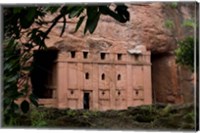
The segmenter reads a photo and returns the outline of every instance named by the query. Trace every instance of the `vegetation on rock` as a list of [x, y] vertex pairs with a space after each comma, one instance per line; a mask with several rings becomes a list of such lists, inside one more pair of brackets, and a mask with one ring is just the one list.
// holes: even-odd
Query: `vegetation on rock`
[[[194, 71], [194, 61], [195, 55], [197, 59], [196, 60], [198, 63], [198, 47], [197, 49], [198, 44], [198, 40], [197, 38], [195, 43], [195, 39], [192, 37], [186, 37], [184, 40], [180, 41], [179, 41], [177, 50], [176, 51], [177, 62], [182, 65], [186, 65], [187, 66], [193, 71]], [[195, 50], [197, 50], [195, 53], [194, 49]], [[196, 45], [196, 49], [195, 49], [195, 45]]]

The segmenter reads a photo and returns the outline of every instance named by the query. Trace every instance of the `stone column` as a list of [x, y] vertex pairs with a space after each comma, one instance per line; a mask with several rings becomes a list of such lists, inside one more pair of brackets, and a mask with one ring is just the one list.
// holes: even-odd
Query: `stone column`
[[127, 73], [127, 87], [126, 85], [127, 93], [127, 98], [126, 96], [127, 103], [127, 107], [132, 106], [133, 106], [133, 88], [132, 84], [133, 80], [132, 75], [132, 65], [127, 65], [127, 70], [126, 75]]
[[98, 110], [99, 108], [98, 104], [99, 106], [99, 98], [98, 94], [99, 88], [99, 83], [98, 85], [99, 79], [98, 80], [99, 74], [98, 76], [99, 73], [98, 68], [98, 64], [93, 64], [92, 70], [93, 68], [92, 73], [92, 81], [93, 95], [93, 110]]
[[77, 104], [78, 109], [83, 109], [83, 93], [84, 85], [83, 81], [84, 83], [83, 79], [84, 81], [83, 63], [77, 63], [77, 71], [76, 69], [77, 73], [77, 76], [76, 74], [77, 82], [78, 93], [78, 97], [77, 101], [78, 100], [77, 102], [78, 106]]
[[152, 83], [151, 76], [151, 65], [144, 65], [143, 67], [143, 71], [144, 77], [143, 75], [144, 80], [143, 85], [144, 83], [144, 104], [152, 104], [152, 86], [151, 81]]
[[67, 62], [65, 60], [66, 57], [60, 54], [59, 55], [57, 62], [57, 107], [61, 109], [64, 108], [68, 107], [67, 106]]
[[110, 102], [109, 100], [110, 104], [110, 107], [108, 108], [112, 109], [116, 109], [115, 103], [116, 101], [115, 100], [116, 98], [115, 97], [116, 83], [116, 69], [114, 65], [110, 65], [110, 73], [109, 71], [110, 81], [109, 85], [110, 93]]

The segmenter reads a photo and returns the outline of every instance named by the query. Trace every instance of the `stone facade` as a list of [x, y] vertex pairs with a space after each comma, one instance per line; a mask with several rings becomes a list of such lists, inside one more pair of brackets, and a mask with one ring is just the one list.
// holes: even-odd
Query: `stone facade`
[[[116, 51], [112, 48], [104, 49], [104, 51], [95, 49], [69, 50], [70, 51], [58, 52], [57, 58], [51, 63], [52, 67], [42, 66], [45, 70], [49, 70], [51, 73], [47, 74], [48, 80], [44, 81], [45, 87], [46, 87], [45, 94], [50, 94], [47, 97], [41, 96], [38, 103], [48, 106], [60, 108], [83, 109], [100, 110], [117, 109], [126, 109], [127, 107], [134, 106], [152, 104], [151, 70], [150, 53], [145, 47], [141, 45], [136, 47], [132, 49], [126, 49], [121, 46], [120, 50]], [[42, 75], [41, 71], [39, 75]]]

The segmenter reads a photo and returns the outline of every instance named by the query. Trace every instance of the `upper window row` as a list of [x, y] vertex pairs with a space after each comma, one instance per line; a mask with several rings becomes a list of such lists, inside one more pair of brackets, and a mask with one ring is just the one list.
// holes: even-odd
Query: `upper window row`
[[[88, 81], [89, 77], [89, 73], [87, 71], [85, 74], [85, 79], [87, 79]], [[103, 72], [101, 75], [101, 79], [104, 80], [105, 80], [105, 74]], [[121, 74], [118, 74], [117, 76], [117, 80], [121, 80]]]
[[[101, 60], [105, 60], [106, 59], [106, 55], [108, 54], [102, 52], [101, 54], [100, 52], [100, 56]], [[71, 54], [71, 58], [75, 58], [76, 56], [76, 52], [75, 51], [71, 51], [70, 54]], [[88, 58], [88, 52], [83, 52], [83, 58], [86, 59]], [[122, 54], [120, 53], [118, 54], [117, 55], [117, 60], [122, 60]]]

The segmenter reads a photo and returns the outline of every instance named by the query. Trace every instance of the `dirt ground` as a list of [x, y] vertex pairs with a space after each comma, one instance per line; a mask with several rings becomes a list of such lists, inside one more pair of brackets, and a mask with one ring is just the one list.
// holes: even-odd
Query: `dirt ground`
[[24, 115], [20, 115], [16, 124], [16, 127], [40, 128], [53, 128], [76, 129], [95, 129], [118, 130], [185, 130], [195, 130], [195, 116], [194, 107], [192, 104], [184, 105], [163, 105], [158, 105], [144, 106], [134, 107], [130, 107], [126, 110], [122, 110], [118, 111], [114, 110], [110, 110], [102, 112], [98, 111], [82, 110], [72, 110], [70, 109], [60, 110], [53, 108], [46, 108], [42, 107], [34, 108], [28, 113]]

